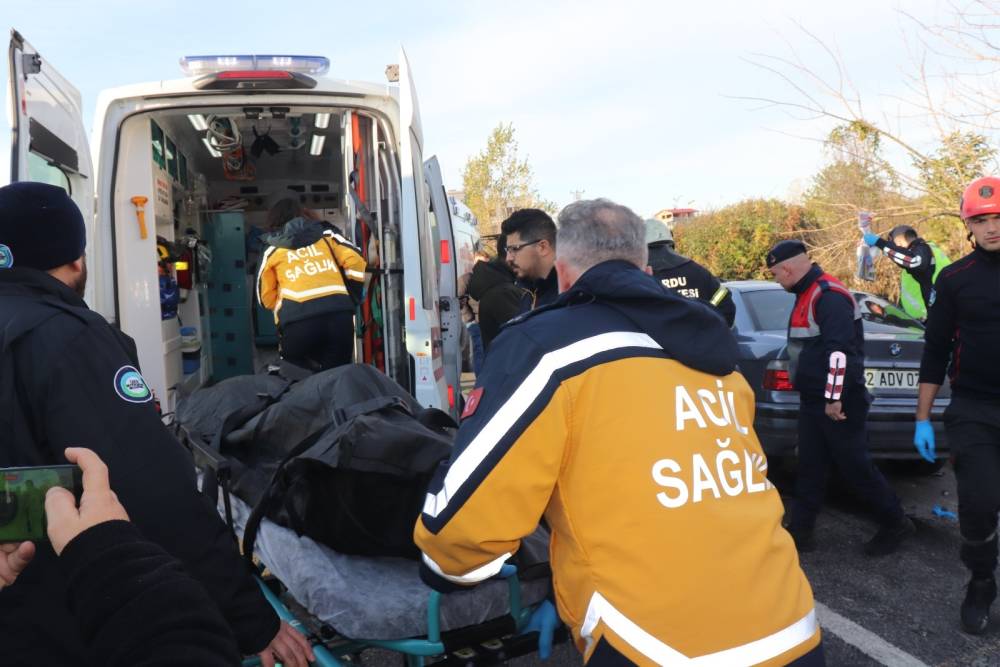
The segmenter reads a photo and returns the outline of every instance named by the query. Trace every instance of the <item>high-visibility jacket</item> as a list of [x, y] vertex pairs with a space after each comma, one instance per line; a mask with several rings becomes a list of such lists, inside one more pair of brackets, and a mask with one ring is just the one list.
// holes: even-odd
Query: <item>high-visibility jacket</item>
[[753, 429], [754, 395], [744, 378], [735, 371], [736, 343], [722, 319], [705, 304], [667, 292], [651, 277], [626, 262], [611, 261], [590, 269], [556, 303], [509, 322], [496, 338], [466, 408], [451, 459], [433, 481], [414, 533], [423, 554], [421, 573], [426, 583], [440, 590], [474, 584], [495, 575], [544, 516], [551, 529], [551, 559], [556, 605], [586, 660], [601, 641], [636, 664], [784, 665], [814, 649], [820, 641], [812, 594], [791, 539], [781, 525], [783, 510], [779, 495], [766, 478], [767, 462]]
[[926, 242], [931, 251], [932, 261], [932, 271], [929, 277], [930, 287], [926, 286], [926, 280], [918, 280], [913, 271], [905, 270], [900, 275], [900, 300], [903, 310], [912, 317], [922, 320], [927, 318], [927, 309], [926, 302], [930, 297], [930, 292], [942, 269], [951, 264], [951, 260], [936, 243]]
[[360, 298], [364, 287], [366, 263], [358, 249], [326, 223], [298, 218], [286, 224], [282, 231], [267, 238], [268, 245], [262, 256], [257, 277], [257, 293], [260, 305], [274, 312], [276, 322], [285, 324], [331, 312], [353, 310]]

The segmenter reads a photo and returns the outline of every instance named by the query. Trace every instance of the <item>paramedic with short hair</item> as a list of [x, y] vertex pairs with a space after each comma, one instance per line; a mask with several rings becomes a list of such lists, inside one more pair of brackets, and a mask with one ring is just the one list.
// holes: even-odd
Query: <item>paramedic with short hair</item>
[[[64, 449], [71, 446], [89, 447], [107, 463], [117, 495], [141, 534], [170, 552], [203, 585], [232, 628], [243, 653], [260, 653], [264, 665], [274, 665], [272, 652], [282, 653], [286, 665], [304, 666], [308, 644], [300, 634], [278, 618], [258, 588], [212, 502], [198, 491], [191, 457], [164, 426], [154, 405], [154, 396], [139, 371], [135, 342], [88, 308], [82, 298], [86, 282], [86, 231], [82, 214], [64, 190], [46, 183], [17, 182], [0, 189], [0, 467], [65, 464]], [[66, 602], [65, 582], [57, 571], [56, 556], [50, 544], [38, 544], [34, 564], [0, 595], [0, 660], [5, 666], [88, 664], [83, 638]]]
[[[452, 456], [432, 482], [413, 535], [423, 554], [420, 573], [427, 584], [442, 591], [472, 585], [495, 576], [544, 516], [552, 531], [551, 554], [555, 604], [588, 665], [712, 663], [814, 666], [824, 664], [812, 593], [789, 535], [781, 526], [782, 506], [777, 490], [766, 480], [767, 460], [752, 429], [755, 395], [736, 369], [736, 342], [722, 319], [705, 304], [670, 293], [644, 272], [647, 262], [644, 222], [629, 209], [604, 199], [569, 204], [559, 215], [557, 271], [561, 294], [552, 306], [515, 318], [496, 338], [465, 409]], [[554, 612], [547, 601], [534, 614], [539, 626], [551, 629]], [[540, 654], [547, 654], [546, 633], [540, 633]]]
[[975, 635], [985, 631], [990, 621], [990, 607], [997, 594], [995, 571], [998, 557], [997, 520], [1000, 507], [1000, 178], [986, 177], [970, 182], [962, 196], [960, 211], [974, 250], [941, 271], [931, 296], [920, 375], [914, 444], [927, 461], [936, 461], [934, 431], [930, 421], [931, 407], [947, 375], [950, 381], [951, 397], [944, 419], [957, 485], [962, 560], [971, 574], [960, 615], [964, 630]]
[[257, 278], [257, 293], [260, 304], [273, 312], [279, 332], [282, 359], [317, 372], [353, 362], [355, 347], [354, 311], [363, 294], [366, 264], [359, 249], [353, 245], [330, 224], [317, 219], [313, 211], [303, 208], [294, 199], [284, 199], [274, 204], [267, 219], [274, 232], [265, 238], [267, 246], [262, 255]]
[[857, 495], [866, 501], [880, 525], [879, 530], [864, 546], [866, 556], [882, 556], [894, 551], [916, 531], [912, 521], [905, 515], [898, 499], [884, 477], [874, 466], [869, 455], [866, 423], [871, 397], [864, 383], [864, 336], [860, 309], [853, 296], [840, 281], [825, 272], [809, 258], [804, 244], [796, 240], [784, 240], [775, 245], [766, 256], [766, 265], [779, 285], [797, 296], [790, 317], [788, 335], [789, 375], [800, 396], [796, 501], [789, 513], [788, 528], [800, 552], [815, 550], [814, 526], [823, 501], [831, 466], [835, 466]]

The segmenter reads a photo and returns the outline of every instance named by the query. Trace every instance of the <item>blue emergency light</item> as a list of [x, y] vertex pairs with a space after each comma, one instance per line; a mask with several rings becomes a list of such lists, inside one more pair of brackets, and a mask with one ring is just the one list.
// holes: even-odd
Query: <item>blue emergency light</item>
[[223, 72], [276, 71], [291, 72], [321, 76], [329, 71], [329, 59], [320, 56], [282, 55], [202, 55], [198, 56], [185, 56], [180, 59], [181, 68], [187, 76], [201, 76]]

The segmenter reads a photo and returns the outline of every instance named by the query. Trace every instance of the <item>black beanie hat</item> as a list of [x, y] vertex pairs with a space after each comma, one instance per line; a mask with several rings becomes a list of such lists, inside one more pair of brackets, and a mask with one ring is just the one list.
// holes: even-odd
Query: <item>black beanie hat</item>
[[793, 240], [785, 240], [776, 244], [770, 251], [767, 256], [766, 261], [767, 267], [770, 268], [783, 261], [807, 252], [805, 245], [801, 241]]
[[19, 267], [28, 267], [46, 271], [75, 261], [83, 255], [86, 247], [86, 233], [84, 220], [78, 207], [62, 188], [44, 183], [32, 182], [18, 182], [0, 188], [0, 269]]

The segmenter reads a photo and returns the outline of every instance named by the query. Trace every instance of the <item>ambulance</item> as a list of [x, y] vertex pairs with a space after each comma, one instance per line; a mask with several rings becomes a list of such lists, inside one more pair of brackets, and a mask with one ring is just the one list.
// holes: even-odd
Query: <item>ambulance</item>
[[254, 279], [268, 207], [282, 198], [293, 197], [334, 224], [363, 251], [369, 266], [368, 284], [356, 317], [356, 362], [375, 365], [410, 391], [422, 405], [457, 413], [460, 399], [461, 317], [457, 296], [457, 260], [470, 258], [478, 236], [463, 233], [460, 246], [456, 245], [452, 210], [436, 158], [424, 159], [424, 137], [412, 74], [405, 52], [386, 70], [387, 84], [365, 83], [329, 78], [330, 62], [324, 57], [288, 55], [189, 56], [179, 59], [185, 78], [103, 90], [98, 99], [90, 142], [83, 126], [81, 94], [15, 30], [9, 49], [9, 106], [12, 134], [11, 180], [45, 181], [65, 187], [83, 212], [87, 223], [88, 305], [136, 340], [141, 368], [165, 415], [173, 412], [179, 399], [202, 386], [236, 375], [258, 372], [278, 357], [274, 317], [255, 302]]

